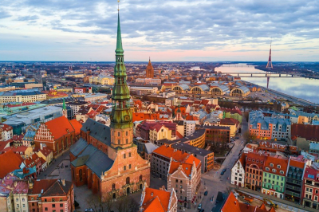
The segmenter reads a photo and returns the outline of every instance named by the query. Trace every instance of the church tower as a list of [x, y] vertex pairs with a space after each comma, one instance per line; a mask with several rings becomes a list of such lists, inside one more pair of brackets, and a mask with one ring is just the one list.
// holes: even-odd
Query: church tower
[[62, 115], [67, 118], [68, 118], [67, 115], [67, 110], [65, 102], [65, 100], [63, 97], [63, 102], [62, 111]]
[[110, 139], [111, 137], [110, 145], [107, 149], [108, 162], [111, 163], [108, 170], [102, 171], [100, 178], [101, 178], [100, 189], [101, 197], [104, 202], [109, 195], [113, 198], [129, 194], [142, 189], [144, 183], [150, 184], [150, 164], [148, 160], [144, 160], [137, 152], [137, 147], [133, 142], [133, 132], [132, 111], [130, 107], [130, 94], [126, 79], [127, 78], [126, 69], [124, 63], [124, 51], [122, 45], [120, 21], [120, 16], [118, 12], [117, 40], [115, 53], [116, 63], [114, 69], [114, 74], [115, 82], [113, 88], [112, 98], [113, 104], [112, 111], [110, 117], [111, 121], [110, 130]]
[[146, 78], [154, 78], [154, 70], [152, 65], [151, 62], [150, 58], [149, 57], [149, 62], [146, 69]]
[[132, 112], [130, 109], [130, 95], [128, 86], [126, 80], [127, 76], [126, 72], [126, 68], [124, 64], [124, 51], [122, 45], [120, 19], [119, 12], [118, 15], [117, 40], [115, 54], [116, 52], [116, 63], [114, 69], [114, 75], [115, 81], [112, 95], [113, 107], [111, 115], [111, 147], [115, 148], [119, 147], [124, 148], [132, 145], [133, 137], [133, 131]]

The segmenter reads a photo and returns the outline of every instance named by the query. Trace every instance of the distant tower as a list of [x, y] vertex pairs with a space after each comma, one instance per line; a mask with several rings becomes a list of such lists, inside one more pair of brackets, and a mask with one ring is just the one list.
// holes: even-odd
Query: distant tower
[[62, 112], [63, 116], [67, 118], [67, 110], [65, 102], [65, 100], [63, 97], [63, 103]]
[[266, 68], [270, 68], [269, 69], [271, 68], [272, 70], [273, 67], [271, 59], [271, 42], [270, 44], [269, 57], [268, 62], [266, 66]]
[[146, 70], [146, 78], [154, 78], [154, 70], [150, 60], [150, 59], [149, 57], [149, 62], [147, 67]]

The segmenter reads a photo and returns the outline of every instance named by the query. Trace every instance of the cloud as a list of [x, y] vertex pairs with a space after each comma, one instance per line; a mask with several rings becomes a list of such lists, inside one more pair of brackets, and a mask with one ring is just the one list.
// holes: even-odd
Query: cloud
[[[317, 16], [319, 12], [319, 5], [316, 0], [301, 1], [297, 0], [288, 0], [284, 1], [272, 0], [267, 1], [233, 0], [224, 1], [220, 0], [203, 0], [199, 1], [187, 0], [170, 1], [166, 0], [123, 0], [120, 5], [121, 23], [123, 36], [127, 45], [137, 45], [146, 51], [150, 48], [156, 50], [204, 50], [211, 49], [228, 51], [229, 47], [238, 46], [242, 49], [232, 49], [231, 52], [263, 51], [272, 37], [274, 45], [279, 45], [282, 50], [284, 45], [290, 46], [291, 49], [296, 48], [303, 43], [309, 44], [310, 40], [318, 43], [319, 23]], [[116, 35], [117, 17], [117, 0], [92, 0], [88, 1], [68, 0], [19, 0], [15, 1], [3, 0], [7, 11], [15, 12], [24, 11], [24, 14], [13, 20], [23, 22], [29, 25], [47, 28], [61, 33], [86, 34], [91, 37], [103, 35], [108, 39], [114, 39]], [[0, 13], [0, 18], [9, 18], [11, 13]], [[0, 11], [4, 11], [0, 5]], [[97, 43], [102, 41], [93, 41]]]
[[21, 16], [16, 19], [18, 21], [33, 21], [38, 19], [39, 17], [36, 15], [31, 15], [27, 16]]

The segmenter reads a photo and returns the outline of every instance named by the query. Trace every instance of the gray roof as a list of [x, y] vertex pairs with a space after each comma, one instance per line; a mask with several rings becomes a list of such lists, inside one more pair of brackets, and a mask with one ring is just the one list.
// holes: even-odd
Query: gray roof
[[186, 84], [181, 84], [177, 85], [179, 86], [184, 90], [189, 90], [189, 86]]
[[87, 166], [99, 177], [101, 176], [102, 172], [108, 171], [113, 165], [114, 161], [107, 156], [106, 154], [99, 150], [97, 150], [89, 159], [86, 163]]
[[246, 93], [250, 92], [249, 88], [246, 87], [246, 86], [242, 86], [238, 88], [240, 89], [245, 93]]
[[199, 155], [204, 157], [213, 152], [207, 150], [195, 147], [188, 144], [182, 143], [177, 143], [172, 145], [172, 148], [183, 151], [187, 152], [194, 155], [195, 157]]
[[82, 138], [80, 138], [77, 142], [70, 147], [70, 152], [75, 156], [79, 155], [88, 145], [88, 143]]
[[100, 141], [109, 146], [110, 146], [111, 142], [111, 137], [110, 128], [107, 126], [92, 119], [87, 119], [87, 120], [82, 126], [81, 130], [84, 132], [90, 131], [90, 136]]
[[204, 91], [209, 91], [210, 88], [208, 88], [210, 87], [205, 84], [200, 84], [202, 85], [196, 86], [194, 87], [199, 87]]
[[86, 155], [90, 155], [90, 156], [94, 154], [98, 149], [92, 145], [90, 144], [88, 144], [88, 145], [84, 150], [78, 157], [81, 157]]
[[229, 91], [229, 87], [225, 85], [218, 85], [219, 88], [224, 92], [225, 92]]
[[88, 144], [90, 145], [87, 145], [83, 152], [78, 156], [78, 158], [71, 162], [72, 165], [76, 167], [85, 165], [100, 178], [102, 174], [102, 172], [105, 172], [109, 170], [113, 165], [114, 161], [108, 157], [105, 153], [93, 146], [94, 145]]
[[154, 150], [158, 148], [158, 146], [152, 143], [145, 143], [145, 149], [147, 153], [147, 154], [151, 154]]

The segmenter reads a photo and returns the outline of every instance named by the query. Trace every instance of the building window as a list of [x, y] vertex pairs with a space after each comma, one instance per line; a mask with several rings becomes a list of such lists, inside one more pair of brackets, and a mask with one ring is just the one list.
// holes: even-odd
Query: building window
[[126, 170], [126, 166], [124, 166], [124, 170]]
[[128, 144], [128, 139], [126, 139], [126, 144]]
[[118, 132], [118, 136], [120, 136], [120, 132]]
[[55, 208], [55, 204], [52, 204], [52, 207]]
[[126, 131], [126, 136], [128, 136], [128, 131]]
[[140, 175], [139, 178], [140, 181], [142, 181], [142, 175]]
[[131, 157], [131, 152], [129, 152], [129, 157]]
[[123, 158], [126, 158], [126, 154], [123, 154]]
[[60, 207], [63, 207], [63, 204], [61, 202]]
[[130, 184], [130, 178], [128, 176], [126, 179], [126, 184]]
[[112, 190], [115, 190], [115, 186], [116, 186], [114, 182], [112, 185]]
[[45, 207], [45, 211], [48, 211], [48, 209], [49, 208]]
[[129, 164], [129, 169], [131, 169], [131, 164]]

